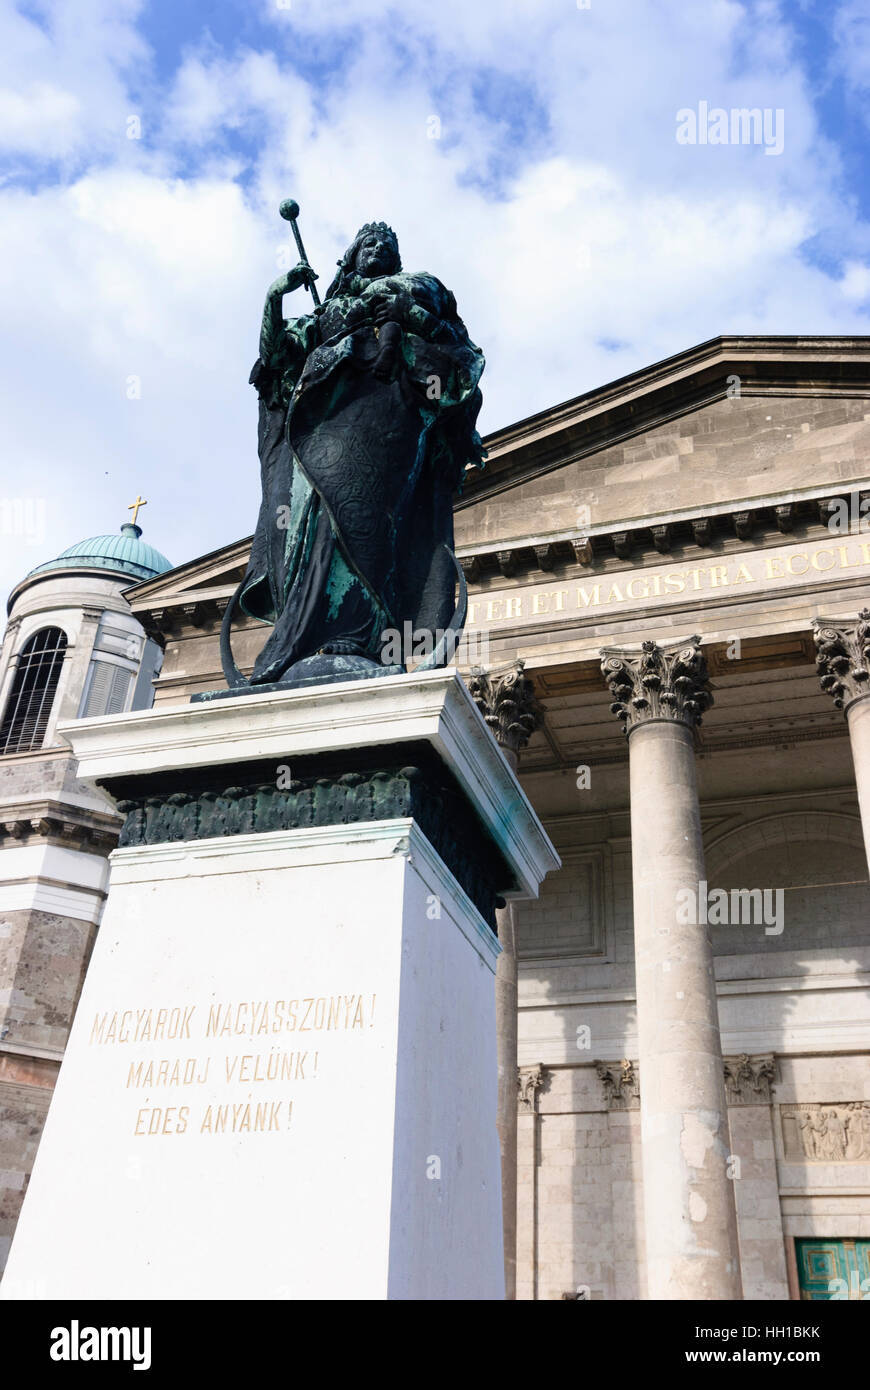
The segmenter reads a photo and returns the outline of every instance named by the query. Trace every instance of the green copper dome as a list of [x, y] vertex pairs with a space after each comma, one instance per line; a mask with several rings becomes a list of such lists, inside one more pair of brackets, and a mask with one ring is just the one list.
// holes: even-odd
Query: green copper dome
[[173, 564], [161, 553], [141, 539], [141, 527], [128, 522], [122, 525], [119, 534], [99, 536], [83, 540], [69, 547], [55, 559], [37, 566], [28, 576], [69, 569], [103, 569], [139, 580], [150, 579], [171, 569]]

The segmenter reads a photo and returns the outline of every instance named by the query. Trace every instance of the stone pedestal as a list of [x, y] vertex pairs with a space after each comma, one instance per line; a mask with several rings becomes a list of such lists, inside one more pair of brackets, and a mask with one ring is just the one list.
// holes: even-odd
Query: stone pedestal
[[692, 732], [710, 701], [698, 639], [663, 647], [648, 641], [640, 652], [607, 649], [603, 669], [630, 741], [631, 824], [644, 1196], [649, 1298], [733, 1300], [741, 1297], [734, 1193], [727, 1169], [729, 1149], [727, 1110], [712, 953], [708, 930], [696, 914], [682, 910], [688, 894], [695, 903], [706, 886]]
[[558, 859], [456, 673], [440, 671], [306, 691], [261, 695], [67, 726], [82, 774], [106, 788], [127, 816], [120, 848], [114, 853], [108, 902], [2, 1287], [3, 1297], [86, 1298], [488, 1299], [504, 1297], [496, 1083], [494, 914], [499, 894], [530, 896]]

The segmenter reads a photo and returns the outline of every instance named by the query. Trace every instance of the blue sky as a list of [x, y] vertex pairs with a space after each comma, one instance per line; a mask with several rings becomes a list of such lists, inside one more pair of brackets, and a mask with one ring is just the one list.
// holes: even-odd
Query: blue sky
[[[487, 353], [482, 428], [489, 431], [723, 332], [864, 334], [870, 331], [870, 0], [590, 0], [401, 0], [213, 0], [33, 0], [0, 4], [0, 274], [4, 305], [0, 589], [82, 536], [118, 528], [138, 491], [150, 500], [140, 517], [148, 538], [178, 564], [251, 531], [258, 502], [255, 396], [247, 384], [264, 292], [286, 255], [286, 226], [276, 215], [281, 197], [298, 198], [305, 244], [325, 286], [338, 256], [363, 220], [385, 219], [395, 226], [407, 268], [431, 270], [454, 290], [471, 335]], [[680, 144], [677, 114], [701, 105], [781, 112], [782, 153], [751, 144]]]

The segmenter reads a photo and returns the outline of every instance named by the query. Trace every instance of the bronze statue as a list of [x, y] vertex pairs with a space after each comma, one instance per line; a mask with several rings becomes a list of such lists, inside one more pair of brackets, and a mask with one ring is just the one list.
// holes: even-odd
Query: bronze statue
[[[269, 287], [264, 308], [259, 355], [250, 377], [258, 392], [262, 500], [248, 569], [225, 616], [221, 647], [225, 675], [231, 688], [305, 684], [401, 671], [405, 663], [383, 665], [384, 634], [413, 630], [456, 637], [465, 619], [465, 583], [453, 552], [452, 500], [468, 464], [482, 465], [483, 449], [476, 428], [484, 357], [468, 336], [451, 293], [432, 275], [403, 272], [395, 233], [383, 223], [367, 223], [353, 238], [321, 305], [296, 225], [297, 205], [289, 201], [281, 207], [293, 230], [302, 259]], [[228, 634], [236, 602], [248, 614], [274, 626], [247, 682], [234, 664]], [[285, 321], [282, 298], [304, 284], [313, 292], [314, 311]], [[443, 665], [453, 652], [443, 636], [422, 665]], [[461, 585], [459, 606], [454, 599], [457, 576]]]

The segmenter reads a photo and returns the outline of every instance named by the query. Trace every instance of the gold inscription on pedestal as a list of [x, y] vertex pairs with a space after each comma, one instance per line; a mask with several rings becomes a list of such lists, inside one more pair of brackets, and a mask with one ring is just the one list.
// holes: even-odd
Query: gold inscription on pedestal
[[[144, 1102], [131, 1117], [131, 1133], [135, 1138], [178, 1137], [193, 1132], [210, 1135], [279, 1132], [292, 1124], [294, 1098], [287, 1089], [316, 1082], [321, 1074], [321, 1049], [304, 1047], [288, 1050], [269, 1040], [281, 1034], [332, 1033], [359, 1037], [375, 1026], [377, 994], [343, 993], [329, 996], [302, 996], [288, 1000], [231, 1001], [204, 1007], [186, 1004], [107, 1011], [94, 1015], [88, 1043], [99, 1048], [169, 1042], [194, 1043], [195, 1055], [145, 1056], [128, 1061], [123, 1089], [142, 1092]], [[234, 1039], [238, 1037], [264, 1039], [260, 1045], [248, 1051], [209, 1051], [209, 1040]], [[224, 1100], [216, 1091], [264, 1084], [279, 1088], [276, 1093]], [[193, 1091], [190, 1104], [152, 1105], [150, 1092], [172, 1090], [173, 1096], [184, 1087]]]

